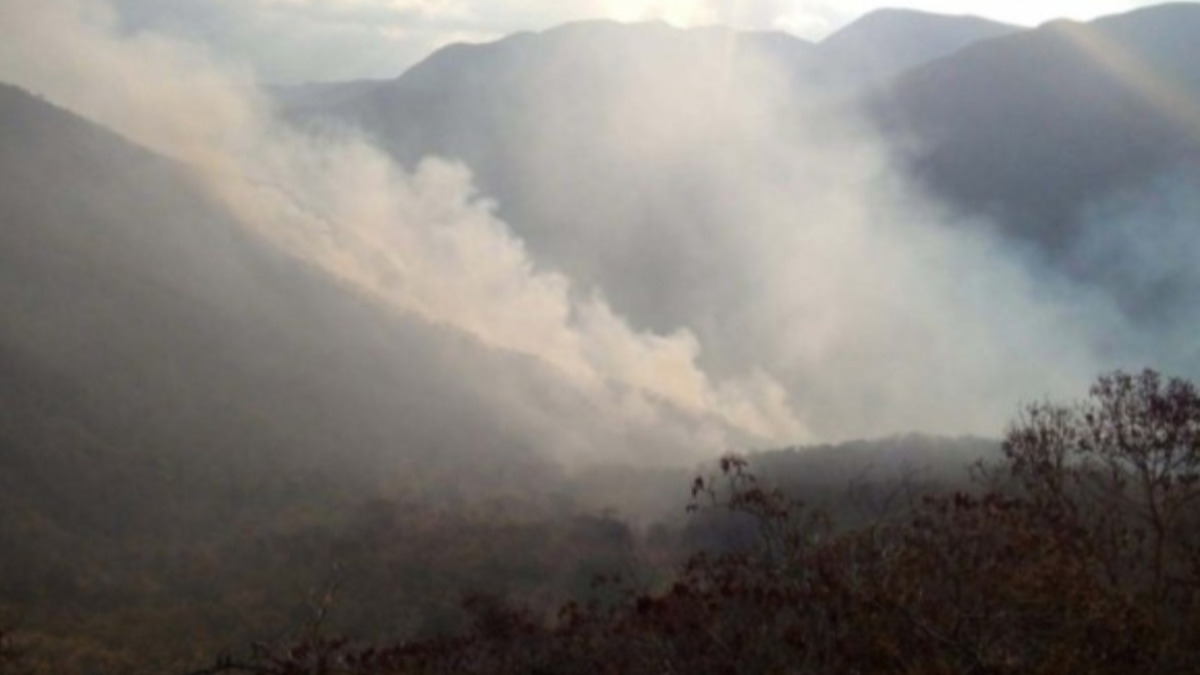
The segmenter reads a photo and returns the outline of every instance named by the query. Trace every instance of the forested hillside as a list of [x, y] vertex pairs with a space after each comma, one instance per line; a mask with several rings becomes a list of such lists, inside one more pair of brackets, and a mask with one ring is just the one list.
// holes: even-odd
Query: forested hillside
[[454, 16], [452, 40], [391, 79], [364, 68], [343, 82], [262, 83], [234, 51], [286, 44], [246, 37], [284, 15], [313, 31], [332, 21], [347, 59], [359, 34], [406, 41], [447, 7], [261, 1], [160, 3], [148, 0], [0, 0], [0, 675], [395, 675], [411, 673], [1186, 673], [1200, 668], [1200, 346], [1200, 5], [1180, 2], [1089, 21], [1052, 21], [1036, 28], [907, 10], [873, 11], [817, 42], [786, 32], [684, 22], [586, 20], [532, 30], [472, 33], [484, 11]]
[[[412, 367], [393, 359], [391, 341], [414, 330], [264, 245], [232, 220], [183, 168], [23, 92], [6, 86], [0, 92], [2, 246], [0, 284], [5, 321], [0, 326], [0, 595], [4, 624], [21, 628], [51, 672], [160, 672], [210, 650], [268, 636], [295, 625], [313, 588], [326, 581], [336, 549], [371, 509], [424, 523], [454, 505], [521, 493], [513, 524], [547, 512], [542, 505], [561, 480], [556, 468], [505, 447], [503, 432], [484, 432], [464, 399], [461, 419], [434, 438], [417, 429], [442, 424], [428, 405], [440, 385], [427, 380], [424, 401], [398, 399], [394, 378], [418, 378], [430, 359], [412, 354]], [[483, 557], [436, 566], [464, 587]], [[426, 334], [426, 347], [453, 351], [444, 334]], [[503, 542], [508, 515], [495, 511], [495, 536]], [[562, 528], [571, 529], [570, 499], [565, 499]], [[461, 460], [482, 446], [492, 452]], [[381, 586], [361, 591], [379, 597]]]
[[1196, 668], [1198, 619], [1195, 534], [1200, 460], [1200, 395], [1193, 384], [1147, 371], [1137, 374], [1115, 373], [1098, 378], [1087, 399], [1077, 404], [1042, 403], [1029, 406], [1012, 424], [998, 457], [980, 462], [972, 487], [940, 492], [908, 480], [891, 485], [900, 503], [851, 528], [753, 473], [753, 461], [733, 456], [721, 459], [716, 475], [694, 479], [691, 508], [703, 519], [723, 521], [736, 536], [689, 558], [671, 575], [655, 581], [607, 574], [596, 580], [608, 597], [567, 603], [552, 620], [525, 605], [479, 597], [466, 604], [474, 618], [470, 630], [432, 640], [369, 645], [326, 634], [259, 650], [245, 658], [221, 661], [210, 672], [290, 673], [565, 673], [902, 672], [1076, 673], [1183, 672]]

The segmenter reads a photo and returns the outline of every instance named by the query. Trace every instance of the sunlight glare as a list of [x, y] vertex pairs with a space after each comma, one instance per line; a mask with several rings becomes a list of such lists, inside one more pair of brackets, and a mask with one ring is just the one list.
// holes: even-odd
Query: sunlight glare
[[1075, 28], [1066, 30], [1065, 34], [1079, 50], [1154, 107], [1167, 118], [1179, 124], [1195, 139], [1200, 141], [1200, 102], [1188, 87], [1144, 61], [1140, 57], [1098, 31]]
[[689, 28], [717, 23], [719, 16], [711, 2], [704, 0], [609, 0], [606, 5], [609, 18], [623, 22], [630, 22], [660, 20], [678, 28]]

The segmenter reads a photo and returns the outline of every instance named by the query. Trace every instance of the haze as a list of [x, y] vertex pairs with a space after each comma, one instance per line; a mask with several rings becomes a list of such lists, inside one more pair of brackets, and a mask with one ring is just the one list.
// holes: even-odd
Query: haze
[[[935, 493], [956, 494], [953, 509], [968, 508], [965, 464], [992, 458], [1029, 403], [1078, 401], [1101, 374], [1150, 368], [1190, 380], [1200, 376], [1200, 5], [1046, 4], [1023, 16], [1016, 5], [873, 9], [873, 4], [754, 2], [317, 2], [313, 0], [0, 0], [0, 670], [73, 674], [207, 672], [218, 653], [267, 658], [262, 648], [331, 635], [406, 641], [453, 634], [473, 625], [458, 601], [473, 590], [553, 618], [565, 601], [600, 597], [592, 575], [618, 571], [651, 590], [696, 548], [718, 553], [753, 539], [753, 519], [727, 518], [722, 506], [686, 520], [687, 488], [727, 453], [747, 454], [763, 481], [835, 514], [854, 539], [820, 539], [827, 552], [854, 551]], [[1061, 560], [1061, 520], [1036, 518], [1055, 531], [1046, 560]], [[918, 518], [891, 541], [931, 542]], [[873, 564], [912, 559], [887, 545]], [[1198, 410], [1191, 388], [1172, 382], [1180, 401]], [[980, 514], [1015, 523], [986, 500]], [[1026, 27], [1054, 14], [1085, 19]], [[644, 604], [614, 588], [632, 611]]]
[[487, 42], [518, 31], [543, 30], [572, 20], [607, 19], [630, 22], [661, 20], [682, 28], [718, 24], [746, 30], [782, 31], [816, 42], [867, 13], [885, 6], [956, 15], [973, 15], [1029, 27], [1057, 17], [1084, 20], [1152, 4], [1141, 0], [1056, 0], [1033, 3], [1018, 2], [930, 0], [890, 3], [862, 0], [462, 0], [447, 2], [371, 0], [118, 0], [112, 3], [126, 31], [149, 31], [211, 46], [219, 55], [252, 68], [263, 81], [276, 83], [392, 77], [436, 49], [455, 42]]
[[[580, 408], [542, 420], [541, 393], [526, 401], [509, 390], [531, 391], [519, 369], [485, 408], [503, 424], [526, 418], [520, 443], [561, 459], [705, 457], [730, 445], [770, 446], [907, 432], [995, 434], [1017, 402], [1076, 390], [1103, 368], [1140, 363], [1194, 364], [1185, 336], [1192, 309], [1161, 330], [1132, 319], [1111, 295], [1039, 260], [932, 195], [905, 173], [889, 143], [855, 111], [797, 92], [789, 70], [750, 47], [731, 54], [722, 35], [649, 25], [629, 28], [630, 52], [605, 46], [613, 27], [583, 25], [542, 35], [547, 61], [514, 61], [538, 76], [498, 70], [452, 105], [461, 115], [373, 120], [376, 93], [321, 96], [290, 111], [303, 129], [282, 123], [249, 69], [207, 44], [128, 27], [129, 7], [59, 0], [34, 5], [7, 3], [3, 22], [11, 35], [0, 48], [0, 79], [20, 85], [193, 168], [212, 193], [252, 232], [401, 315], [470, 335], [479, 349], [517, 355], [552, 374]], [[381, 25], [438, 24], [439, 9], [273, 3], [263, 9], [337, 18], [350, 11]], [[447, 52], [398, 82], [454, 83], [458, 58]], [[863, 62], [835, 88], [884, 77], [876, 64]], [[488, 117], [507, 111], [488, 88], [507, 79], [494, 95], [520, 99], [529, 116]], [[1079, 245], [1077, 256], [1104, 257], [1109, 228], [1093, 227], [1096, 244]], [[562, 98], [561, 93], [584, 77], [600, 86], [584, 98]], [[637, 444], [663, 434], [670, 439], [648, 454]], [[557, 67], [599, 58], [581, 72]], [[1002, 32], [1013, 28], [981, 23], [975, 30]], [[499, 55], [485, 67], [508, 68]], [[1179, 279], [1193, 279], [1179, 259]]]

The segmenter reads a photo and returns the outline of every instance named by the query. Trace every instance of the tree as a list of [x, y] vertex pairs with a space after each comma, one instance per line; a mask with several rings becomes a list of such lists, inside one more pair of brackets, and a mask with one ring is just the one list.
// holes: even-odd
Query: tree
[[1200, 637], [1195, 617], [1200, 606], [1200, 394], [1192, 383], [1146, 370], [1136, 375], [1118, 371], [1098, 378], [1087, 400], [1071, 406], [1046, 403], [1029, 406], [1009, 429], [1003, 448], [1008, 472], [1022, 497], [1037, 505], [1039, 517], [1064, 519], [1086, 539], [1097, 574], [1115, 589], [1132, 594], [1140, 606], [1154, 609], [1157, 623], [1182, 645]]
[[1099, 378], [1086, 401], [1074, 405], [1040, 404], [1028, 407], [1008, 429], [1001, 462], [990, 475], [1004, 478], [988, 488], [912, 498], [907, 512], [851, 529], [837, 529], [823, 514], [750, 472], [747, 461], [734, 455], [720, 460], [718, 476], [694, 480], [692, 511], [730, 523], [738, 535], [690, 558], [664, 583], [617, 593], [609, 603], [567, 603], [554, 621], [491, 599], [471, 603], [472, 626], [460, 635], [380, 647], [339, 640], [314, 640], [261, 653], [245, 665], [224, 664], [206, 673], [240, 670], [261, 675], [380, 675], [398, 673], [542, 673], [604, 675], [611, 673], [860, 673], [1042, 675], [1200, 672], [1200, 578], [1195, 533], [1200, 520], [1200, 398], [1192, 384], [1146, 371], [1136, 376], [1118, 372]]
[[4, 628], [0, 628], [0, 673], [8, 673], [15, 663], [17, 659], [15, 651], [13, 647], [10, 632]]

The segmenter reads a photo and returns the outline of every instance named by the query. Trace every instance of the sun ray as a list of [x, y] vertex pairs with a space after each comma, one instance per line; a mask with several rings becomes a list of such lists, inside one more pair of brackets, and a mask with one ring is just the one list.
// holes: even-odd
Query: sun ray
[[1165, 117], [1185, 130], [1193, 141], [1200, 142], [1200, 101], [1193, 90], [1179, 82], [1176, 78], [1146, 62], [1141, 55], [1135, 53], [1091, 25], [1068, 25], [1063, 32], [1072, 44], [1094, 62], [1144, 100]]

